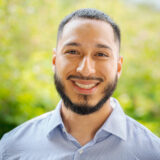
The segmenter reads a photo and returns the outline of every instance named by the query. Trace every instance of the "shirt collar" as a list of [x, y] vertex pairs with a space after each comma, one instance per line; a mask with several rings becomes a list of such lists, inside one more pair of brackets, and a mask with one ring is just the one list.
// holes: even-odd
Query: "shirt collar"
[[[100, 129], [101, 131], [103, 130], [116, 136], [124, 140], [126, 140], [126, 117], [120, 105], [116, 99], [112, 98], [111, 99], [111, 104], [113, 108], [113, 110], [112, 112], [106, 121]], [[60, 127], [65, 128], [62, 120], [60, 111], [62, 102], [62, 99], [58, 104], [56, 108], [52, 113], [49, 123], [48, 127], [49, 133], [48, 135], [51, 136], [54, 132], [54, 131], [58, 126], [62, 126]]]
[[55, 109], [55, 110], [52, 111], [48, 125], [48, 135], [49, 137], [53, 135], [53, 134], [57, 127], [58, 129], [59, 126], [64, 127], [64, 125], [62, 119], [60, 109], [61, 111], [62, 100], [60, 100], [60, 101], [57, 105]]
[[120, 105], [116, 99], [115, 98], [111, 98], [111, 104], [113, 108], [113, 111], [112, 112], [104, 124], [101, 129], [110, 133], [124, 140], [126, 140], [126, 134], [127, 136], [126, 129], [126, 118], [125, 114], [122, 109]]

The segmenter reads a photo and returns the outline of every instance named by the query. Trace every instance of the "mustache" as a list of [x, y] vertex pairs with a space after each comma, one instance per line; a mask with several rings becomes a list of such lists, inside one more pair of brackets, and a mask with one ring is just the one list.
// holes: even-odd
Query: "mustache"
[[83, 80], [97, 80], [101, 82], [103, 82], [103, 79], [98, 77], [89, 77], [77, 76], [71, 75], [69, 76], [68, 76], [67, 80], [71, 79], [71, 78]]

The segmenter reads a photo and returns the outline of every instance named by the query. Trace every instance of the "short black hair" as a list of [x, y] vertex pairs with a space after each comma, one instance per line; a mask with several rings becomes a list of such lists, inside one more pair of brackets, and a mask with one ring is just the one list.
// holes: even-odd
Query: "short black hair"
[[120, 48], [121, 38], [120, 30], [117, 24], [106, 14], [96, 9], [90, 8], [83, 8], [85, 9], [81, 9], [77, 10], [74, 12], [70, 14], [63, 19], [59, 25], [58, 29], [57, 40], [57, 44], [59, 39], [62, 34], [64, 27], [67, 23], [73, 19], [79, 18], [92, 19], [99, 20], [109, 23], [113, 29], [115, 38], [116, 38], [116, 41], [118, 38], [119, 46]]

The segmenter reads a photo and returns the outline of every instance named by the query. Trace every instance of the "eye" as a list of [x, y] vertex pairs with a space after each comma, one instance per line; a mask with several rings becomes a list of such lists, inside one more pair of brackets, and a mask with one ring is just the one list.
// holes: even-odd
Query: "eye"
[[75, 55], [80, 53], [79, 52], [75, 50], [69, 50], [64, 53]]
[[96, 56], [101, 57], [108, 57], [108, 55], [104, 53], [100, 52], [96, 54]]

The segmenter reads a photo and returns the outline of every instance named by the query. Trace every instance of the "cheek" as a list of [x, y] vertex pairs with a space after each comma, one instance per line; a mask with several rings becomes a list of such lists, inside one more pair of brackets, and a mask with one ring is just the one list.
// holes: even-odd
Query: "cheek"
[[74, 62], [73, 61], [69, 61], [69, 60], [62, 57], [58, 57], [56, 61], [56, 70], [60, 77], [63, 78], [61, 77], [66, 77], [68, 75], [72, 72], [76, 70], [76, 67]]
[[108, 77], [115, 77], [115, 76], [117, 73], [117, 67], [116, 63], [112, 62], [105, 62], [103, 63], [102, 61], [101, 63], [96, 65], [97, 67], [98, 65], [98, 69], [102, 75], [103, 75], [105, 79], [108, 79]]

